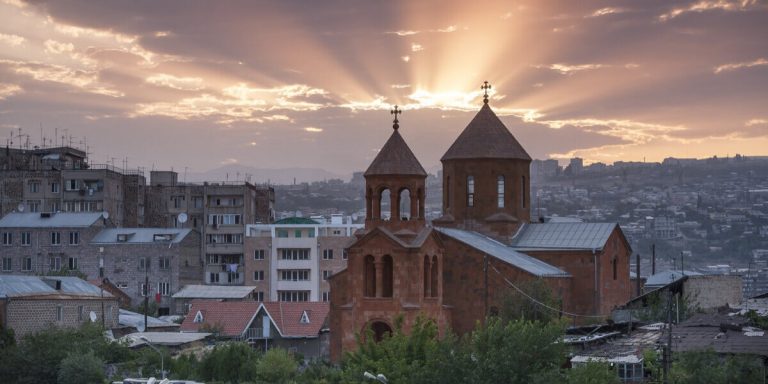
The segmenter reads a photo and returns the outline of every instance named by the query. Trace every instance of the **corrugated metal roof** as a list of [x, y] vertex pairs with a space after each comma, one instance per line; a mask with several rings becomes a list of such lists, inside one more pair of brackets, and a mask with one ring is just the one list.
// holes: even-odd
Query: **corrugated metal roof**
[[[191, 231], [191, 229], [167, 228], [109, 228], [101, 231], [90, 241], [94, 244], [125, 244], [148, 243], [163, 243], [168, 244], [169, 240], [161, 239], [155, 240], [155, 236], [170, 235], [172, 240], [169, 242], [176, 243], [181, 242]], [[118, 235], [126, 235], [126, 241], [118, 241]]]
[[644, 285], [647, 287], [654, 286], [665, 286], [678, 280], [686, 276], [699, 276], [703, 274], [693, 271], [667, 270], [655, 274], [648, 277]]
[[[0, 221], [0, 228], [40, 228], [63, 227], [89, 227], [98, 221], [102, 216], [102, 212], [86, 212], [76, 213], [64, 212], [45, 214], [47, 213], [27, 213], [11, 212], [4, 216]], [[43, 217], [46, 215], [50, 217]]]
[[601, 250], [618, 224], [614, 223], [537, 223], [524, 225], [520, 232], [512, 241], [511, 246], [519, 250], [527, 249], [531, 250], [554, 249], [552, 250], [565, 249]]
[[[138, 325], [144, 321], [144, 314], [139, 313], [130, 311], [123, 309], [119, 309], [119, 325], [123, 326], [138, 327]], [[151, 316], [147, 316], [148, 327], [180, 327], [180, 325], [175, 323], [164, 321], [157, 318]]]
[[457, 229], [436, 227], [435, 229], [443, 234], [453, 238], [478, 250], [536, 276], [545, 277], [567, 277], [571, 275], [556, 267], [537, 259], [519, 252], [504, 244], [475, 232], [466, 231]]
[[257, 288], [254, 286], [225, 286], [203, 285], [187, 285], [171, 297], [176, 299], [180, 298], [191, 299], [241, 299], [246, 297], [253, 292]]
[[193, 332], [182, 332], [178, 333], [172, 332], [136, 332], [123, 337], [119, 340], [128, 342], [131, 348], [146, 344], [146, 341], [141, 339], [143, 337], [150, 341], [151, 344], [169, 346], [178, 346], [189, 343], [202, 340], [212, 335], [211, 333]]
[[[55, 276], [45, 277], [18, 275], [0, 275], [0, 298], [15, 297], [24, 297], [55, 294], [60, 294], [78, 296], [100, 297], [102, 292], [99, 288], [77, 277], [65, 276]], [[42, 279], [51, 280], [57, 280], [61, 281], [61, 290], [56, 290]], [[105, 290], [102, 295], [105, 297], [113, 297]]]

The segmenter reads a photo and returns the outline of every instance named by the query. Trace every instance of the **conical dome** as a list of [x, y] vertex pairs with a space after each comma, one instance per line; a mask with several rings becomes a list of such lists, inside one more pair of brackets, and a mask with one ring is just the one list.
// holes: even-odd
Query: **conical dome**
[[486, 103], [477, 114], [443, 156], [440, 161], [459, 159], [480, 159], [484, 158], [495, 159], [511, 159], [532, 160], [529, 155], [497, 116]]
[[427, 176], [426, 172], [419, 162], [402, 137], [396, 128], [388, 140], [379, 152], [364, 174], [364, 176], [381, 175], [410, 175]]

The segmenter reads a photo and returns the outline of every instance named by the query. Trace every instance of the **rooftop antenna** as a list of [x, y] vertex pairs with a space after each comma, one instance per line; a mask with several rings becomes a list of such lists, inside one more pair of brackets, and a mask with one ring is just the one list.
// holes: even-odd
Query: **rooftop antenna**
[[183, 182], [186, 183], [186, 180], [188, 167], [185, 166], [184, 169], [184, 173]]

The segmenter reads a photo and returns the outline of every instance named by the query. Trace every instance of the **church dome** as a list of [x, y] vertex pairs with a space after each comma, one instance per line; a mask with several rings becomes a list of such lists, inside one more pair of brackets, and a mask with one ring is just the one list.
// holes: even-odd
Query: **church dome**
[[517, 159], [531, 161], [530, 156], [503, 123], [491, 109], [486, 102], [481, 109], [443, 156], [440, 161], [460, 159]]

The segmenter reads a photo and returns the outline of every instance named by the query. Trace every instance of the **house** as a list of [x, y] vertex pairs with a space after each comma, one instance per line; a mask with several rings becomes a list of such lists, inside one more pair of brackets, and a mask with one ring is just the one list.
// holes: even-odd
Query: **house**
[[329, 311], [329, 304], [320, 302], [227, 302], [204, 300], [194, 300], [181, 328], [182, 332], [195, 332], [199, 331], [214, 332], [219, 337], [243, 341], [263, 350], [276, 347], [284, 348], [291, 352], [299, 354], [306, 359], [327, 359], [329, 355], [329, 339], [327, 325], [327, 318]]
[[192, 301], [197, 299], [227, 301], [247, 301], [254, 302], [256, 298], [255, 293], [256, 287], [252, 286], [226, 286], [204, 285], [197, 285], [193, 284], [185, 286], [173, 295], [176, 313], [186, 315], [190, 308]]
[[118, 302], [116, 298], [83, 280], [75, 277], [50, 276], [46, 277], [15, 275], [0, 275], [0, 327], [14, 329], [17, 340], [29, 334], [53, 327], [76, 328], [87, 322], [98, 322], [108, 329], [118, 326]]

